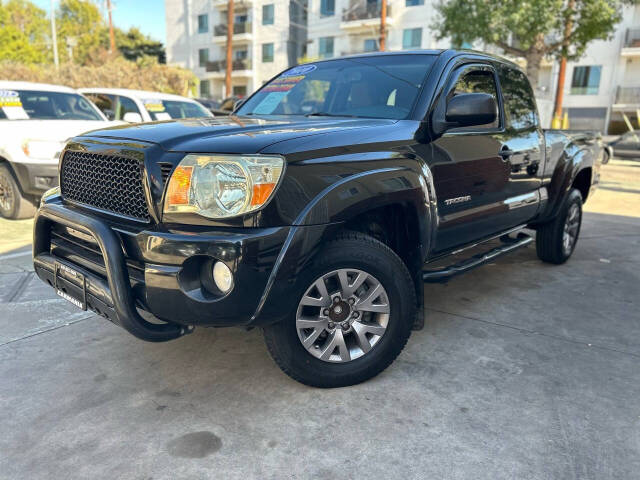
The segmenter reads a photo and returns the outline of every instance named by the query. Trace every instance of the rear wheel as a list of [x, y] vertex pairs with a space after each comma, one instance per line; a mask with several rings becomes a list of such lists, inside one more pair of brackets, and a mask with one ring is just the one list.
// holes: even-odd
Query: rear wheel
[[604, 150], [601, 164], [606, 164], [609, 162], [610, 158], [610, 156], [607, 150]]
[[9, 219], [20, 219], [33, 217], [35, 213], [36, 209], [35, 205], [23, 196], [13, 175], [5, 165], [0, 165], [0, 216]]
[[562, 207], [559, 213], [554, 220], [543, 225], [538, 228], [536, 238], [536, 246], [538, 257], [545, 262], [557, 264], [561, 264], [567, 261], [574, 251], [578, 238], [581, 226], [582, 214], [582, 197], [578, 189], [572, 189], [568, 194]]
[[391, 364], [404, 347], [410, 335], [416, 308], [415, 291], [407, 268], [398, 256], [385, 245], [370, 237], [357, 233], [348, 233], [331, 242], [317, 255], [316, 260], [299, 278], [296, 294], [297, 306], [288, 319], [264, 329], [265, 338], [270, 354], [283, 371], [299, 382], [316, 387], [339, 387], [357, 384], [375, 376]]

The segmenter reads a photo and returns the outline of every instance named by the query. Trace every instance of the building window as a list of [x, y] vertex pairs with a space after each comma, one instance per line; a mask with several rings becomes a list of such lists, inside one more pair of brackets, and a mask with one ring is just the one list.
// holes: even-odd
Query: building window
[[364, 52], [373, 52], [378, 51], [378, 43], [376, 39], [365, 39], [364, 42]]
[[417, 6], [424, 5], [424, 0], [406, 0], [406, 4], [405, 2], [406, 7]]
[[321, 0], [320, 11], [321, 18], [322, 17], [333, 16], [335, 13], [335, 0]]
[[234, 53], [234, 58], [237, 60], [244, 60], [248, 59], [248, 50], [244, 49], [246, 50], [235, 50]]
[[199, 66], [204, 68], [209, 60], [209, 50], [206, 48], [202, 49], [198, 49]]
[[262, 45], [262, 62], [264, 63], [273, 62], [274, 58], [274, 44], [272, 43], [266, 43]]
[[602, 66], [576, 66], [573, 71], [573, 75], [571, 87], [571, 95], [597, 95], [598, 93]]
[[201, 14], [203, 15], [198, 15], [198, 33], [207, 33], [209, 29], [208, 26], [208, 15], [206, 14]]
[[267, 4], [262, 6], [262, 24], [265, 25], [273, 25], [274, 23], [274, 4]]
[[210, 89], [210, 81], [208, 80], [201, 80], [200, 83], [200, 97], [208, 98], [211, 94]]
[[233, 96], [241, 97], [245, 97], [247, 94], [247, 86], [245, 85], [236, 85], [232, 87], [232, 90]]
[[422, 28], [414, 28], [410, 29], [403, 29], [403, 49], [420, 48], [422, 41]]
[[320, 37], [319, 40], [319, 51], [318, 53], [320, 58], [328, 58], [333, 57], [334, 53], [334, 37]]

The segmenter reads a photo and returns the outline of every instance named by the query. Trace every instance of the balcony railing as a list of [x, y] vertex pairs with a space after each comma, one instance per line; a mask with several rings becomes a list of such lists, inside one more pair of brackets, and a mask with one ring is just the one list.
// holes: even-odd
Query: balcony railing
[[[233, 27], [233, 31], [234, 35], [238, 34], [251, 33], [251, 22], [244, 22], [242, 23], [234, 23]], [[214, 36], [227, 36], [227, 24], [219, 24], [214, 27]]]
[[640, 105], [640, 86], [618, 86], [616, 93], [616, 97], [615, 104]]
[[627, 29], [625, 37], [625, 41], [624, 48], [640, 48], [640, 28], [630, 28], [632, 29]]
[[[358, 1], [360, 2], [352, 2], [349, 7], [343, 10], [342, 19], [343, 22], [355, 21], [379, 18], [381, 15], [381, 2], [373, 3]], [[391, 6], [387, 4], [387, 16], [391, 16]]]
[[[222, 72], [226, 71], [226, 60], [220, 60], [218, 61], [212, 61], [206, 63], [206, 72]], [[237, 59], [232, 61], [232, 71], [245, 70], [251, 70], [251, 59]]]

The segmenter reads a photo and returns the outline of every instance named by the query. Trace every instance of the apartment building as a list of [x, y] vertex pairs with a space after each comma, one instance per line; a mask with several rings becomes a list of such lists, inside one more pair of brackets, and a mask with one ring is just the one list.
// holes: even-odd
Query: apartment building
[[[309, 0], [308, 56], [312, 58], [325, 58], [379, 50], [381, 2], [377, 0]], [[449, 48], [449, 41], [437, 41], [430, 27], [434, 19], [435, 11], [432, 0], [388, 0], [386, 24], [388, 31], [386, 45], [387, 50], [442, 48]]]
[[[240, 95], [248, 94], [278, 72], [298, 62], [300, 58], [312, 60], [379, 50], [381, 0], [244, 0], [235, 2], [233, 65], [233, 93]], [[593, 42], [579, 61], [569, 62], [566, 74], [563, 105], [569, 116], [571, 129], [599, 129], [606, 133], [614, 134], [627, 130], [625, 116], [636, 128], [640, 128], [640, 6], [626, 6], [621, 22], [610, 40]], [[221, 98], [224, 93], [227, 0], [166, 0], [167, 24], [167, 61], [192, 69], [201, 80], [201, 95]], [[447, 48], [451, 46], [447, 39], [438, 40], [431, 28], [436, 14], [434, 6], [437, 0], [388, 0], [386, 23], [388, 29], [386, 45], [387, 50]], [[540, 71], [537, 95], [544, 127], [550, 125], [558, 71], [558, 63], [546, 59]], [[477, 49], [501, 52], [481, 44], [473, 44]]]
[[[640, 6], [629, 6], [624, 9], [623, 18], [610, 40], [593, 42], [580, 60], [568, 63], [563, 94], [563, 109], [568, 112], [571, 129], [597, 129], [609, 134], [618, 134], [628, 130], [624, 117], [628, 119], [635, 129], [640, 129]], [[538, 98], [541, 105], [549, 105], [555, 96], [559, 64], [546, 62], [540, 72]], [[544, 112], [542, 116], [550, 118], [550, 112]]]
[[[297, 63], [297, 59], [306, 54], [306, 9], [304, 0], [235, 0], [234, 5], [232, 68], [232, 94], [244, 97], [282, 70]], [[203, 97], [222, 98], [226, 96], [225, 87], [227, 23], [227, 0], [165, 0], [168, 63], [180, 65], [193, 71], [200, 80], [199, 95]]]

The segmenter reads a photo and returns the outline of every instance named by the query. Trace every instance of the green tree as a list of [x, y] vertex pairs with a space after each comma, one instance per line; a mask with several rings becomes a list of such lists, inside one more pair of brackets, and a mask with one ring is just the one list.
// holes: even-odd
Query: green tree
[[0, 1], [0, 60], [18, 61], [29, 64], [38, 63], [43, 63], [50, 60], [49, 30], [46, 12], [27, 0], [11, 0], [4, 2]]
[[[439, 16], [434, 25], [440, 39], [450, 37], [454, 45], [461, 45], [466, 42], [483, 41], [501, 48], [507, 54], [523, 58], [527, 61], [526, 71], [533, 88], [537, 86], [539, 66], [545, 56], [558, 57], [566, 56], [568, 60], [578, 59], [582, 56], [589, 42], [596, 40], [605, 40], [611, 37], [617, 23], [621, 20], [622, 8], [624, 4], [637, 4], [638, 0], [575, 0], [575, 9], [569, 8], [571, 3], [564, 0], [533, 0], [524, 2], [520, 0], [442, 0], [437, 7]], [[568, 20], [572, 20], [572, 27], [566, 47], [564, 41], [564, 29]]]
[[[105, 22], [96, 4], [87, 0], [62, 0], [56, 13], [58, 49], [61, 53], [60, 57], [69, 61], [82, 64], [91, 64], [94, 57], [98, 56], [99, 51], [104, 48], [102, 41], [102, 33], [106, 27]], [[72, 58], [69, 57], [70, 50], [67, 44], [69, 38], [76, 43], [72, 48]]]
[[[163, 44], [142, 33], [137, 27], [131, 27], [128, 31], [124, 31], [118, 28], [115, 29], [115, 39], [116, 47], [127, 60], [135, 61], [143, 57], [156, 57], [160, 64], [166, 63], [166, 59], [165, 50]], [[105, 41], [108, 41], [108, 30], [105, 30]]]

